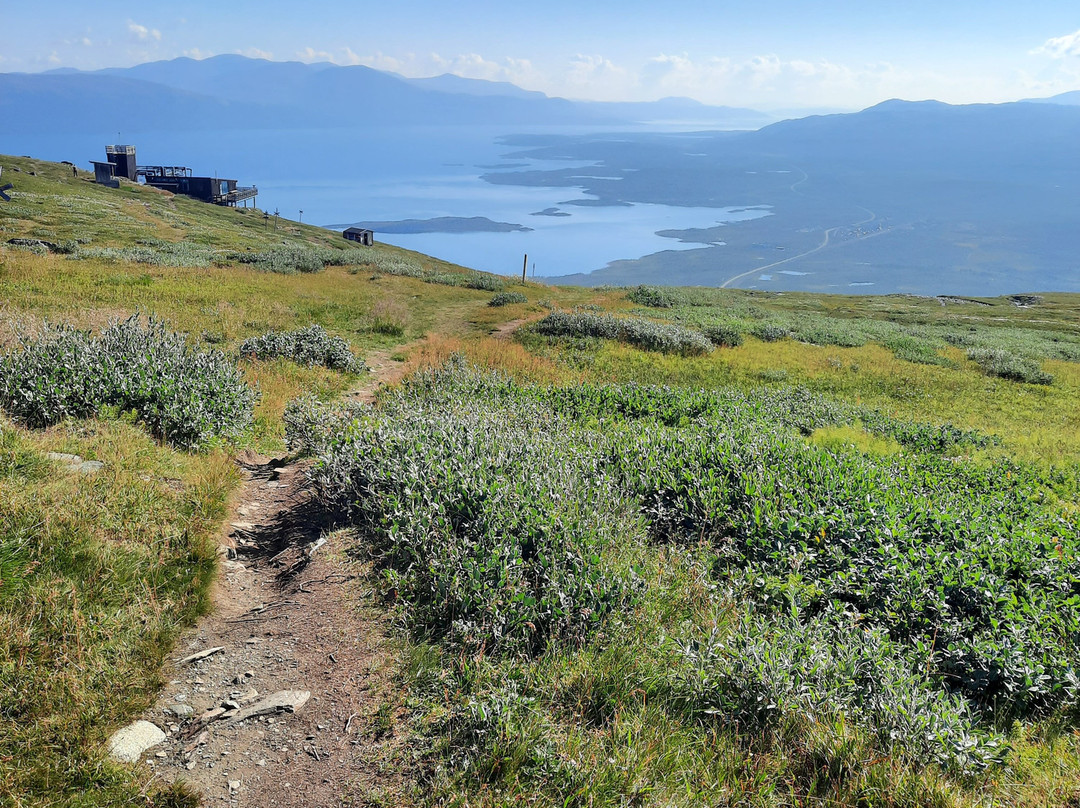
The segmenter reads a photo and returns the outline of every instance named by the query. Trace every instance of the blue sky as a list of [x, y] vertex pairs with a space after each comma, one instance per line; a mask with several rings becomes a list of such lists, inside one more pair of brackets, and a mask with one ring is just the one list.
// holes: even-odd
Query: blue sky
[[342, 0], [195, 0], [181, 3], [152, 0], [0, 0], [0, 72], [46, 70], [57, 66], [91, 69], [179, 57], [237, 53], [274, 59], [362, 64], [417, 77], [449, 72], [470, 77], [506, 81], [554, 95], [605, 100], [648, 100], [670, 95], [689, 96], [705, 102], [775, 109], [806, 107], [860, 108], [891, 97], [934, 98], [954, 103], [1003, 101], [1080, 89], [1080, 5], [1074, 0], [1040, 0], [1028, 3], [961, 0], [909, 0], [903, 3], [773, 0], [759, 2], [550, 0], [540, 3], [429, 0], [365, 2]]

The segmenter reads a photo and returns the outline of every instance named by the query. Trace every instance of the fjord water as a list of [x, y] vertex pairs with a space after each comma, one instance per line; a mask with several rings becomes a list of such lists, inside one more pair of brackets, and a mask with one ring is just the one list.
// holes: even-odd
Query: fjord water
[[[703, 246], [657, 235], [655, 231], [713, 227], [721, 223], [768, 216], [768, 208], [716, 208], [646, 204], [597, 206], [565, 204], [586, 196], [574, 188], [525, 186], [485, 183], [480, 175], [503, 169], [580, 167], [583, 178], [599, 172], [592, 163], [561, 160], [538, 160], [514, 156], [521, 148], [501, 142], [512, 133], [503, 128], [447, 126], [370, 128], [362, 130], [324, 129], [252, 131], [77, 133], [0, 139], [0, 150], [52, 160], [68, 160], [87, 170], [90, 160], [104, 160], [104, 145], [116, 142], [135, 144], [140, 165], [185, 165], [197, 174], [233, 178], [259, 187], [258, 206], [287, 218], [322, 225], [444, 217], [481, 217], [531, 228], [531, 232], [378, 234], [377, 239], [471, 267], [501, 274], [520, 274], [523, 255], [529, 254], [529, 271], [539, 277], [592, 272], [615, 260], [632, 259], [667, 250], [686, 250]], [[579, 134], [583, 129], [531, 127], [530, 134]], [[535, 215], [554, 207], [563, 215]]]

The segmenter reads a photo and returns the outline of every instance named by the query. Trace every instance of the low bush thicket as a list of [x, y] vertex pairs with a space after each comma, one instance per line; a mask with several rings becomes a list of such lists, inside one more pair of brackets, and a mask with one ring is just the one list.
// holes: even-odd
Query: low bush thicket
[[[376, 408], [337, 413], [308, 403], [292, 407], [289, 438], [317, 456], [314, 477], [326, 501], [347, 508], [378, 559], [387, 593], [398, 600], [414, 635], [449, 650], [513, 660], [572, 654], [585, 643], [593, 654], [623, 640], [626, 620], [664, 620], [638, 628], [655, 634], [666, 663], [604, 697], [615, 704], [633, 703], [635, 687], [654, 709], [690, 730], [714, 722], [727, 733], [771, 732], [800, 717], [815, 716], [822, 726], [852, 725], [881, 753], [964, 772], [995, 764], [1003, 754], [999, 728], [1076, 708], [1079, 699], [1080, 535], [1074, 516], [1047, 503], [1048, 473], [1026, 466], [972, 462], [927, 451], [984, 437], [947, 428], [899, 423], [797, 390], [721, 393], [628, 385], [557, 388], [523, 385], [455, 363], [415, 376]], [[885, 457], [817, 446], [802, 437], [817, 427], [851, 422], [857, 415], [882, 432], [910, 438], [914, 452]], [[660, 580], [645, 571], [667, 552], [708, 555], [685, 612]], [[472, 664], [456, 669], [460, 708], [480, 728], [469, 743], [496, 744], [506, 717], [477, 717], [474, 707], [493, 692]], [[557, 723], [564, 708], [550, 701], [553, 684], [536, 682], [515, 663], [504, 663], [499, 687], [514, 688], [529, 713]], [[593, 719], [604, 727], [619, 711], [598, 709]]]
[[62, 325], [47, 327], [37, 339], [24, 341], [20, 348], [0, 360], [0, 407], [31, 427], [43, 427], [66, 419], [92, 416], [105, 406], [133, 412], [155, 435], [184, 448], [200, 447], [213, 439], [237, 436], [250, 424], [257, 394], [245, 382], [235, 363], [217, 352], [192, 351], [182, 335], [168, 331], [162, 322], [151, 317], [145, 325], [137, 315], [107, 327], [97, 336]]
[[340, 337], [331, 336], [317, 323], [304, 328], [287, 332], [276, 332], [272, 330], [264, 334], [247, 339], [239, 347], [239, 354], [263, 360], [282, 357], [307, 366], [320, 365], [335, 370], [357, 373], [367, 370], [364, 361], [353, 354], [347, 341]]
[[408, 406], [361, 418], [342, 430], [343, 417], [323, 412], [310, 401], [291, 406], [287, 415], [288, 441], [320, 455], [314, 478], [327, 502], [348, 508], [369, 536], [390, 593], [402, 602], [414, 635], [427, 641], [438, 640], [476, 652], [536, 655], [552, 640], [573, 641], [587, 637], [611, 611], [624, 607], [633, 590], [632, 582], [619, 578], [601, 556], [627, 524], [618, 507], [610, 507], [612, 480], [597, 465], [598, 457], [563, 442], [561, 426], [551, 422], [539, 431], [540, 408], [519, 409], [511, 418], [478, 400], [443, 415], [428, 409], [422, 416]]
[[495, 292], [500, 292], [505, 288], [506, 282], [497, 276], [473, 270], [458, 272], [440, 271], [407, 261], [399, 257], [371, 251], [355, 250], [363, 259], [356, 262], [362, 265], [349, 271], [355, 273], [374, 270], [378, 273], [413, 278], [429, 283]]
[[571, 312], [552, 312], [532, 327], [540, 335], [555, 337], [593, 337], [618, 341], [644, 349], [690, 356], [706, 354], [713, 350], [713, 344], [700, 332], [675, 325], [658, 323], [640, 318], [625, 318], [584, 311]]
[[366, 263], [370, 260], [371, 252], [358, 248], [337, 249], [325, 247], [283, 245], [269, 250], [256, 252], [238, 251], [228, 253], [225, 258], [245, 264], [252, 264], [257, 268], [268, 271], [289, 274], [320, 271], [327, 266], [348, 266]]
[[978, 364], [983, 371], [989, 375], [1020, 382], [1044, 385], [1052, 384], [1053, 376], [1041, 369], [1038, 362], [1003, 349], [985, 348], [970, 348], [967, 353], [967, 357]]
[[769, 323], [755, 327], [751, 330], [751, 334], [761, 340], [767, 342], [775, 342], [792, 337], [791, 331], [785, 327]]
[[185, 242], [176, 243], [154, 240], [153, 242], [127, 247], [79, 247], [72, 252], [70, 256], [73, 260], [95, 259], [147, 264], [152, 266], [173, 268], [186, 267], [207, 267], [211, 265], [215, 256], [214, 251], [206, 247]]
[[527, 296], [519, 292], [501, 292], [493, 296], [487, 305], [494, 307], [499, 307], [507, 305], [524, 303], [528, 302]]
[[702, 331], [705, 337], [714, 345], [720, 347], [736, 347], [743, 344], [743, 335], [740, 329], [736, 325], [730, 324], [713, 324], [703, 328]]
[[647, 285], [640, 285], [628, 291], [627, 298], [633, 302], [652, 308], [671, 308], [685, 301], [684, 296], [680, 291], [673, 288]]

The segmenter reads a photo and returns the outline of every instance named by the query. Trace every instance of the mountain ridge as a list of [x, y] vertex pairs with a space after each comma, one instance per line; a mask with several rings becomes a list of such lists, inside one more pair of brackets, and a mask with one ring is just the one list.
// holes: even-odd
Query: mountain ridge
[[506, 82], [493, 82], [450, 75], [413, 79], [361, 65], [341, 66], [328, 63], [280, 62], [228, 54], [198, 60], [187, 57], [92, 71], [53, 70], [38, 74], [0, 73], [0, 108], [19, 131], [48, 130], [56, 125], [57, 118], [48, 112], [69, 103], [76, 96], [84, 100], [77, 109], [85, 129], [137, 131], [148, 127], [147, 111], [151, 105], [176, 106], [171, 116], [161, 111], [149, 119], [154, 126], [171, 119], [176, 128], [215, 128], [230, 105], [238, 105], [228, 123], [235, 128], [306, 128], [309, 121], [318, 120], [320, 128], [383, 125], [633, 125], [665, 117], [675, 110], [707, 125], [760, 126], [774, 119], [757, 111], [665, 99], [655, 102], [591, 102], [570, 100], [523, 89]]

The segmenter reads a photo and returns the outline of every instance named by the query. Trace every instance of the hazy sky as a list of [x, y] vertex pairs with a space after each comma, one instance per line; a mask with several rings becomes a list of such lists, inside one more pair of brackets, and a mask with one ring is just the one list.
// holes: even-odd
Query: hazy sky
[[287, 0], [0, 0], [0, 72], [44, 70], [57, 67], [91, 69], [178, 57], [238, 53], [272, 59], [362, 64], [419, 77], [449, 72], [469, 77], [507, 81], [554, 95], [603, 100], [648, 100], [670, 95], [689, 96], [705, 102], [771, 109], [808, 106], [863, 107], [888, 98], [934, 98], [955, 103], [1010, 100], [1080, 89], [1080, 4], [1075, 0], [908, 0], [904, 2], [764, 0], [668, 0], [664, 2], [633, 0], [548, 0], [541, 2], [446, 0]]

